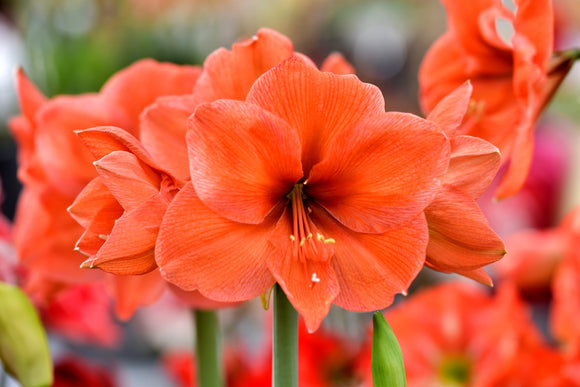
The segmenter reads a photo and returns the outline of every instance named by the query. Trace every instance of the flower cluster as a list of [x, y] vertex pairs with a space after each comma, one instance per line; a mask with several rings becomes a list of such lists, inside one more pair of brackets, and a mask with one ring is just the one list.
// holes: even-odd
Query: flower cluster
[[[234, 45], [233, 50], [218, 49], [207, 58], [202, 69], [141, 61], [112, 78], [98, 95], [60, 97], [47, 101], [19, 72], [19, 89], [23, 114], [10, 124], [22, 147], [20, 175], [27, 186], [17, 221], [19, 255], [42, 276], [70, 282], [86, 281], [101, 274], [80, 268], [100, 268], [116, 293], [118, 314], [127, 319], [137, 306], [152, 302], [167, 285], [178, 288], [196, 307], [214, 307], [248, 300], [266, 292], [278, 282], [311, 331], [315, 331], [333, 303], [352, 311], [369, 311], [388, 307], [396, 293], [404, 293], [423, 265], [447, 272], [457, 272], [486, 283], [492, 282], [481, 268], [504, 255], [503, 242], [493, 233], [475, 202], [494, 177], [500, 162], [498, 149], [483, 140], [455, 133], [469, 105], [471, 85], [463, 85], [442, 101], [426, 119], [406, 113], [386, 112], [381, 91], [349, 74], [353, 68], [338, 55], [331, 56], [319, 70], [306, 56], [294, 52], [290, 40], [272, 30], [262, 29], [254, 38]], [[75, 249], [87, 258], [82, 262], [72, 251], [70, 238], [78, 238]], [[43, 249], [29, 242], [32, 238], [48, 240]], [[66, 207], [80, 226], [71, 222], [63, 211]], [[65, 225], [72, 231], [55, 236]], [[63, 143], [72, 151], [62, 156]]]

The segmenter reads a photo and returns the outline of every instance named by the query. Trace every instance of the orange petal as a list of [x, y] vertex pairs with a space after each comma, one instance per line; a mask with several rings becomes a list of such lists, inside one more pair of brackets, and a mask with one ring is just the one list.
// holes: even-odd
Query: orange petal
[[247, 102], [256, 104], [282, 118], [297, 130], [302, 146], [302, 161], [304, 173], [307, 177], [312, 166], [324, 158], [326, 149], [332, 138], [342, 136], [346, 129], [364, 118], [384, 113], [384, 100], [380, 91], [376, 86], [364, 83], [353, 75], [342, 76], [320, 71], [306, 64], [296, 57], [292, 57], [274, 68], [258, 79], [248, 95]]
[[187, 183], [175, 197], [169, 206], [160, 229], [155, 253], [157, 262], [165, 279], [185, 290], [198, 290], [205, 296], [215, 300], [224, 302], [243, 301], [253, 298], [263, 293], [274, 284], [274, 280], [266, 265], [267, 258], [271, 252], [268, 238], [275, 225], [275, 220], [268, 218], [261, 225], [249, 225], [233, 222], [218, 215], [209, 209], [198, 199], [191, 183]]
[[349, 74], [355, 74], [356, 71], [350, 63], [346, 61], [342, 54], [335, 52], [330, 55], [326, 58], [321, 66], [321, 71], [326, 72], [330, 72], [336, 74], [344, 75]]
[[126, 276], [108, 275], [106, 285], [108, 291], [116, 301], [115, 312], [120, 319], [125, 321], [130, 319], [139, 307], [150, 305], [159, 299], [166, 288], [166, 284], [157, 269], [146, 274], [135, 276]]
[[475, 137], [467, 136], [457, 136], [451, 140], [451, 156], [449, 166], [447, 171], [441, 180], [443, 184], [452, 185], [471, 195], [472, 198], [477, 199], [487, 188], [494, 178], [498, 170], [501, 163], [501, 156], [498, 149], [494, 146], [486, 141]]
[[90, 229], [93, 233], [100, 234], [105, 234], [109, 233], [113, 226], [115, 221], [122, 215], [124, 210], [119, 204], [116, 198], [112, 195], [107, 187], [102, 182], [99, 176], [90, 182], [77, 197], [73, 203], [67, 210], [75, 220], [86, 229]]
[[22, 113], [29, 121], [34, 122], [36, 112], [46, 100], [46, 98], [32, 82], [27, 77], [22, 68], [19, 67], [16, 72], [16, 87], [20, 106]]
[[478, 71], [490, 74], [500, 74], [511, 71], [511, 52], [495, 32], [495, 28], [489, 26], [499, 17], [505, 18], [509, 20], [514, 16], [501, 4], [501, 0], [476, 0], [468, 3], [460, 0], [442, 0], [447, 12], [449, 29], [469, 56], [467, 71]]
[[115, 224], [110, 235], [101, 236], [106, 239], [97, 254], [83, 263], [83, 267], [97, 267], [109, 273], [121, 275], [135, 275], [147, 273], [153, 270], [157, 267], [154, 257], [154, 249], [160, 225], [167, 207], [159, 196], [154, 196], [138, 207], [122, 215]]
[[474, 270], [498, 260], [505, 254], [505, 247], [502, 241], [490, 227], [476, 202], [468, 195], [450, 186], [444, 186], [441, 192], [426, 209], [425, 213], [429, 227], [430, 240], [427, 250], [427, 261], [437, 270], [448, 272]]
[[336, 305], [352, 311], [363, 312], [381, 309], [391, 304], [395, 294], [405, 292], [424, 264], [426, 247], [428, 238], [427, 228], [424, 216], [421, 214], [408, 221], [381, 234], [370, 234], [354, 232], [338, 223], [323, 211], [312, 211], [312, 221], [317, 224], [326, 238], [332, 238], [336, 241], [334, 245], [335, 255], [331, 260], [340, 288], [340, 292], [334, 301]]
[[279, 118], [256, 106], [236, 101], [219, 100], [213, 103], [200, 105], [188, 123], [187, 141], [189, 152], [191, 177], [200, 200], [215, 212], [229, 219], [245, 223], [259, 224], [280, 200], [285, 200], [285, 195], [291, 192], [292, 186], [303, 176], [300, 161], [300, 145], [296, 134], [290, 126]]
[[397, 113], [386, 113], [366, 120], [335, 137], [329, 146], [326, 159], [313, 167], [305, 189], [306, 195], [312, 197], [342, 223], [353, 230], [363, 232], [381, 233], [394, 226], [413, 218], [427, 206], [438, 187], [437, 177], [441, 176], [447, 167], [449, 154], [449, 144], [445, 135], [436, 129], [435, 125], [411, 114]]
[[[278, 222], [270, 239], [275, 247], [273, 251], [268, 258], [268, 267], [294, 307], [304, 319], [309, 332], [313, 332], [317, 330], [339, 292], [338, 282], [329, 259], [318, 260], [306, 258], [304, 262], [294, 255], [295, 244], [299, 241], [291, 241], [289, 237], [293, 232], [291, 215], [290, 211], [285, 211]], [[317, 211], [325, 211], [318, 207]]]
[[[536, 64], [545, 68], [553, 52], [554, 36], [554, 17], [552, 1], [548, 0], [515, 0], [517, 9], [515, 15], [514, 25], [515, 33], [519, 35], [524, 36], [534, 45], [534, 56], [533, 60]], [[517, 50], [515, 40], [513, 49]]]
[[250, 89], [258, 77], [285, 59], [293, 55], [293, 47], [291, 41], [283, 35], [275, 31], [263, 27], [253, 38], [233, 45], [231, 52], [222, 48], [215, 51], [207, 57], [203, 66], [204, 70], [194, 90], [195, 99], [197, 103], [214, 101], [218, 99], [228, 99], [245, 100]]
[[106, 82], [101, 91], [102, 98], [112, 105], [121, 107], [126, 113], [130, 119], [130, 123], [126, 128], [138, 136], [139, 124], [139, 118], [143, 110], [160, 96], [169, 95], [179, 95], [191, 93], [201, 73], [201, 68], [197, 66], [186, 66], [169, 63], [160, 63], [150, 59], [146, 59], [137, 62], [117, 73]]
[[516, 194], [523, 186], [528, 176], [531, 165], [533, 154], [534, 138], [533, 127], [525, 123], [515, 128], [518, 134], [515, 137], [513, 149], [509, 158], [510, 162], [507, 171], [502, 177], [499, 185], [495, 193], [496, 199], [502, 199]]
[[448, 136], [453, 137], [457, 128], [460, 126], [468, 109], [470, 98], [473, 88], [469, 82], [467, 82], [453, 91], [447, 96], [441, 100], [429, 114], [427, 120], [434, 122], [440, 126], [441, 128]]
[[71, 199], [54, 193], [47, 195], [42, 195], [30, 189], [24, 189], [20, 197], [13, 231], [16, 251], [20, 262], [32, 272], [38, 272], [53, 279], [67, 283], [93, 281], [101, 276], [98, 272], [80, 269], [79, 266], [84, 259], [82, 255], [74, 251], [75, 244], [83, 232], [83, 228], [79, 225], [66, 213], [66, 209]]
[[470, 77], [466, 72], [466, 59], [463, 55], [463, 50], [453, 34], [448, 32], [443, 35], [434, 43], [426, 54], [421, 64], [419, 71], [420, 97], [421, 106], [425, 114], [429, 114], [441, 100], [447, 96], [449, 92], [461, 86]]
[[58, 190], [70, 196], [75, 196], [91, 180], [96, 176], [94, 169], [90, 164], [94, 159], [89, 151], [84, 147], [74, 131], [107, 124], [117, 125], [124, 124], [118, 110], [106, 104], [95, 95], [84, 95], [72, 97], [58, 97], [46, 103], [38, 113], [38, 125], [35, 138], [37, 154], [42, 163], [47, 176]]
[[189, 179], [189, 163], [187, 155], [187, 150], [185, 138], [188, 118], [195, 111], [195, 105], [191, 96], [183, 96], [181, 97], [167, 97], [159, 98], [156, 102], [146, 109], [142, 117], [141, 124], [140, 138], [141, 142], [156, 162], [180, 180], [185, 181]]
[[[75, 246], [75, 250], [86, 257], [90, 257], [96, 254], [101, 247], [105, 241], [100, 235], [103, 234], [97, 234], [89, 230], [85, 230], [85, 231], [82, 235], [77, 242]], [[89, 267], [82, 262], [81, 266], [82, 268]]]
[[185, 291], [178, 287], [170, 283], [167, 283], [169, 290], [181, 301], [191, 308], [206, 310], [213, 310], [221, 308], [231, 307], [240, 305], [238, 303], [227, 303], [219, 302], [215, 301], [203, 296], [197, 291]]
[[122, 151], [116, 151], [95, 162], [95, 166], [100, 176], [103, 183], [126, 211], [130, 211], [149, 199], [149, 198], [158, 195], [161, 178], [158, 174], [148, 166], [140, 161], [134, 154]]
[[493, 286], [493, 281], [491, 278], [483, 268], [467, 271], [457, 270], [456, 273], [465, 277], [469, 278], [482, 284], [491, 287]]
[[93, 155], [95, 159], [100, 159], [115, 151], [124, 151], [132, 153], [142, 161], [155, 168], [156, 163], [152, 160], [148, 152], [143, 147], [141, 143], [135, 137], [125, 130], [120, 128], [109, 126], [97, 127], [80, 131], [76, 133], [82, 142], [90, 151]]

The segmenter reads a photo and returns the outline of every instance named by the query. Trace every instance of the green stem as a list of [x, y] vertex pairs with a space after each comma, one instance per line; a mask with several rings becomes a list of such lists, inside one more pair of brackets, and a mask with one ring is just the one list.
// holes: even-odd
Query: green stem
[[223, 387], [223, 380], [220, 331], [216, 311], [194, 310], [196, 331], [197, 374], [198, 386], [207, 387]]
[[273, 360], [272, 387], [298, 387], [298, 314], [278, 284], [276, 284], [274, 290], [273, 323]]

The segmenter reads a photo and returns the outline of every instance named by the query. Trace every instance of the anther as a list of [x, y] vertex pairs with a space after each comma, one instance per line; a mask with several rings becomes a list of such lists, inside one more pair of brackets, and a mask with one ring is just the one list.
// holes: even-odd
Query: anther
[[294, 235], [290, 234], [292, 235], [289, 236], [291, 241], [294, 242], [295, 242], [296, 239]]
[[320, 282], [320, 278], [319, 277], [318, 278], [316, 273], [313, 273], [311, 279], [311, 281], [315, 283], [319, 283]]

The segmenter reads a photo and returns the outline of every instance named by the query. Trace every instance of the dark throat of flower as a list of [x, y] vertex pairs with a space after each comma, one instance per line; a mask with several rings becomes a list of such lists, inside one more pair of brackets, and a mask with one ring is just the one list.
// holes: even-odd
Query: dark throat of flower
[[310, 217], [312, 210], [307, 204], [309, 199], [304, 193], [305, 182], [295, 184], [292, 190], [287, 196], [289, 200], [292, 213], [292, 233], [289, 237], [291, 241], [293, 258], [297, 260], [303, 265], [304, 275], [311, 282], [309, 286], [313, 286], [321, 280], [315, 270], [310, 273], [308, 262], [328, 262], [334, 251], [332, 246], [336, 241], [331, 238], [327, 238], [320, 233], [312, 221]]

